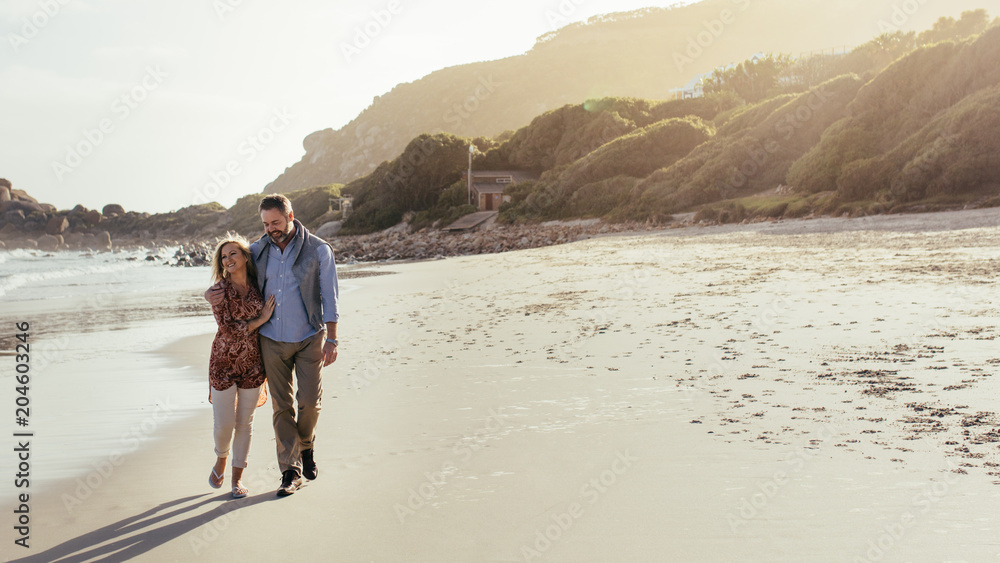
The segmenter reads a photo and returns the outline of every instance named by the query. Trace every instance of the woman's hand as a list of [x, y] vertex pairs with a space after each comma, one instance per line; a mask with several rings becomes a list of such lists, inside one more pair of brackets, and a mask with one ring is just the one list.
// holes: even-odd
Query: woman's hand
[[258, 319], [261, 325], [265, 323], [269, 320], [273, 313], [276, 305], [276, 301], [274, 295], [270, 295], [265, 303], [263, 307], [262, 312]]
[[268, 321], [272, 315], [276, 305], [275, 297], [271, 294], [265, 302], [260, 316], [248, 322], [247, 329], [252, 332], [256, 330]]

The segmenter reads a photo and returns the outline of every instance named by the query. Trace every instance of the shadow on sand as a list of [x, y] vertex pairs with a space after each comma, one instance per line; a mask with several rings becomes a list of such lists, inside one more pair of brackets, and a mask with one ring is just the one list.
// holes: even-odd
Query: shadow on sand
[[[23, 558], [9, 560], [13, 562], [58, 562], [63, 563], [83, 561], [123, 561], [135, 558], [217, 519], [224, 519], [235, 510], [278, 499], [273, 493], [269, 492], [233, 501], [228, 493], [207, 498], [205, 494], [191, 496], [164, 503], [144, 512], [69, 540], [42, 552]], [[192, 514], [181, 521], [163, 524], [168, 521], [188, 514]], [[214, 503], [220, 504], [204, 513], [199, 511]], [[192, 560], [197, 553], [192, 553]]]

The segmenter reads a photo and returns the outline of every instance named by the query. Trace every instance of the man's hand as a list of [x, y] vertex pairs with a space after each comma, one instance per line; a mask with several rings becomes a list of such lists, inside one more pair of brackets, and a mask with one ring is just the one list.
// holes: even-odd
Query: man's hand
[[213, 307], [220, 304], [224, 298], [224, 289], [222, 289], [221, 285], [217, 283], [204, 292], [204, 297]]
[[323, 353], [323, 365], [324, 367], [328, 366], [336, 361], [338, 354], [337, 346], [332, 343], [327, 341], [328, 342], [324, 342]]

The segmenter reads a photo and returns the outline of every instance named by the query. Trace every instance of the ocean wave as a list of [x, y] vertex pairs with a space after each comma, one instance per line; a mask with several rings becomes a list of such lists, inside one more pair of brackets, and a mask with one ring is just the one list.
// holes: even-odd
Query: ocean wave
[[[36, 260], [30, 265], [38, 269], [34, 271], [10, 271], [0, 274], [0, 298], [17, 290], [41, 283], [64, 279], [116, 273], [139, 268], [145, 264], [132, 261], [121, 261], [107, 262], [90, 265], [82, 265], [77, 262], [83, 258], [79, 258], [70, 263], [66, 261], [48, 262], [41, 260]], [[26, 265], [25, 261], [13, 260], [5, 263], [8, 268], [19, 262]], [[43, 297], [61, 297], [50, 294]], [[25, 258], [30, 255], [26, 255], [13, 258]], [[46, 269], [49, 265], [53, 269]], [[128, 281], [123, 278], [123, 282]]]
[[0, 254], [0, 258], [4, 258], [0, 263], [6, 263], [8, 258], [16, 259], [31, 258], [36, 258], [38, 254], [37, 250], [34, 251], [25, 249], [15, 249], [11, 250], [8, 250], [4, 253]]

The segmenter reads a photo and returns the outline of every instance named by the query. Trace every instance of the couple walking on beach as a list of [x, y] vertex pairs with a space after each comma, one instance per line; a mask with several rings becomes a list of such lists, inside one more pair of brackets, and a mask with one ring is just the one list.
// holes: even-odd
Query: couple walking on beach
[[[311, 481], [319, 476], [314, 454], [315, 428], [321, 408], [322, 388], [321, 369], [337, 360], [338, 284], [333, 249], [325, 241], [309, 233], [300, 221], [294, 219], [291, 203], [284, 195], [264, 196], [258, 207], [266, 234], [251, 244], [238, 235], [227, 235], [217, 246], [211, 263], [216, 284], [205, 292], [219, 327], [213, 343], [209, 367], [210, 401], [213, 406], [216, 462], [208, 481], [213, 488], [222, 488], [227, 459], [232, 452], [232, 497], [243, 498], [249, 493], [240, 481], [249, 455], [254, 410], [265, 402], [270, 387], [278, 463], [282, 476], [277, 496], [292, 495], [301, 485], [303, 476]], [[293, 394], [293, 371], [298, 391]]]

